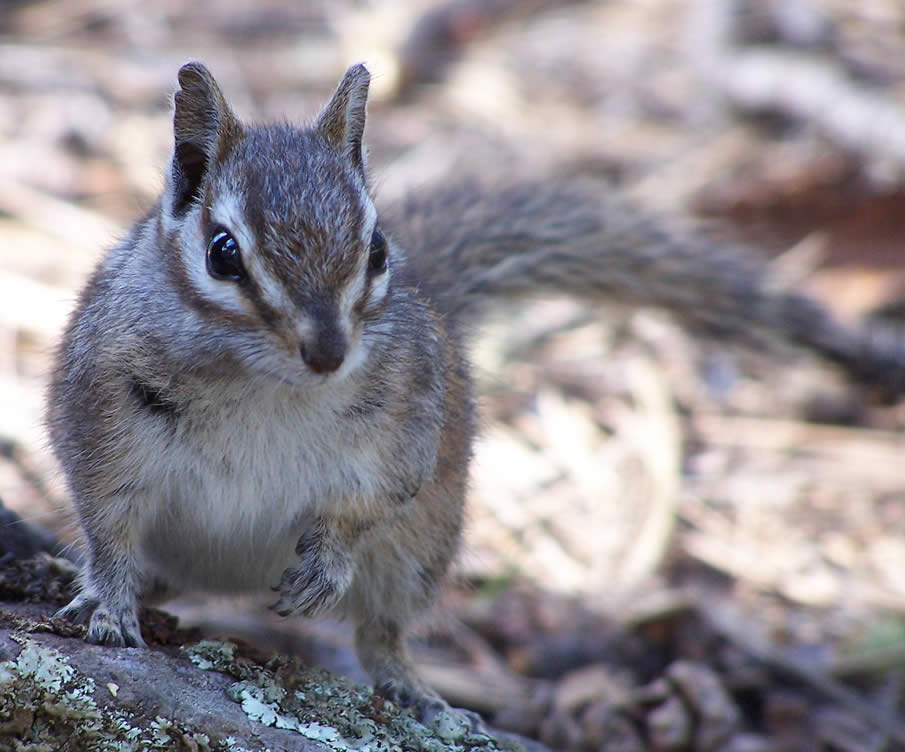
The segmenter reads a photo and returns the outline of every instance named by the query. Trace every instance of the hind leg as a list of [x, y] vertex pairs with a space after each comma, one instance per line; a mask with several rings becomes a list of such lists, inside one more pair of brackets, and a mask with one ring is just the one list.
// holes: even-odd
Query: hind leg
[[383, 619], [360, 625], [356, 631], [356, 647], [361, 663], [374, 679], [376, 693], [388, 699], [400, 707], [410, 708], [424, 725], [433, 726], [441, 713], [445, 712], [450, 719], [460, 727], [461, 734], [472, 733], [488, 734], [480, 716], [472, 711], [452, 707], [420, 679], [408, 651], [404, 631], [399, 624], [392, 620]]
[[[429, 726], [442, 711], [453, 711], [448, 704], [419, 677], [409, 652], [406, 637], [410, 625], [429, 609], [442, 588], [449, 565], [458, 545], [459, 519], [452, 515], [444, 518], [436, 515], [435, 510], [451, 508], [440, 504], [416, 506], [408, 516], [399, 519], [383, 536], [372, 538], [361, 552], [355, 577], [344, 604], [356, 620], [356, 649], [362, 665], [374, 680], [376, 692], [400, 706], [410, 708], [423, 723]], [[464, 733], [482, 730], [479, 716], [457, 709], [453, 714], [463, 720]]]
[[374, 680], [376, 692], [402, 707], [412, 707], [420, 718], [428, 717], [431, 713], [445, 708], [445, 702], [419, 679], [407, 647], [404, 627], [394, 620], [383, 617], [358, 626], [356, 630], [356, 647], [361, 663]]

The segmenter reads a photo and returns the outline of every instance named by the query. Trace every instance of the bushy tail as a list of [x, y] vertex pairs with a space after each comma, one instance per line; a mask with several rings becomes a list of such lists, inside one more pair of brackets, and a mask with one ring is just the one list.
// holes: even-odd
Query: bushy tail
[[426, 291], [446, 315], [466, 322], [478, 318], [495, 299], [527, 297], [555, 293], [586, 299], [666, 309], [689, 327], [708, 336], [755, 344], [773, 336], [814, 351], [845, 369], [852, 379], [897, 394], [905, 389], [905, 343], [885, 330], [846, 327], [818, 302], [800, 294], [772, 290], [764, 261], [749, 251], [671, 232], [665, 222], [603, 195], [600, 185], [578, 181], [569, 183], [521, 182], [496, 189], [472, 181], [412, 194], [389, 213], [392, 235], [405, 249]]

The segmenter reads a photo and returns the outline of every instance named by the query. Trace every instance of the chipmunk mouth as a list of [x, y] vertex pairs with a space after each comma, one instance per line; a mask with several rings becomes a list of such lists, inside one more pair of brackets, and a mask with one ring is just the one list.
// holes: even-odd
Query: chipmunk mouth
[[298, 345], [298, 354], [293, 356], [292, 351], [287, 356], [285, 352], [279, 356], [280, 368], [274, 368], [267, 364], [255, 364], [252, 369], [290, 387], [304, 389], [342, 382], [362, 367], [368, 353], [358, 337], [354, 337], [343, 349], [334, 354], [308, 352], [303, 344]]

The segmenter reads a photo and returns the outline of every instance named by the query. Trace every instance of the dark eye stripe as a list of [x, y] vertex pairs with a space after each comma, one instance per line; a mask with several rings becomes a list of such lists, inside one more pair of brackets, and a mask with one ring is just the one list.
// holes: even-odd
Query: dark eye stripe
[[279, 320], [281, 316], [280, 312], [266, 301], [261, 293], [261, 289], [254, 279], [249, 277], [244, 282], [239, 289], [251, 302], [257, 311], [262, 321], [271, 326], [276, 324]]

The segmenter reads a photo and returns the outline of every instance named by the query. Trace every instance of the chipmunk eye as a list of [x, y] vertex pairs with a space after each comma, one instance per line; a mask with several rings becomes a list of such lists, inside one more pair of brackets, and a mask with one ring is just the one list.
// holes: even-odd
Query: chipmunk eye
[[207, 268], [210, 275], [216, 279], [235, 281], [239, 281], [247, 277], [247, 273], [242, 262], [239, 245], [233, 236], [225, 230], [219, 230], [212, 236], [207, 249]]
[[379, 228], [375, 228], [372, 234], [370, 245], [370, 250], [368, 266], [368, 272], [375, 275], [384, 273], [387, 268], [387, 243], [383, 234]]

